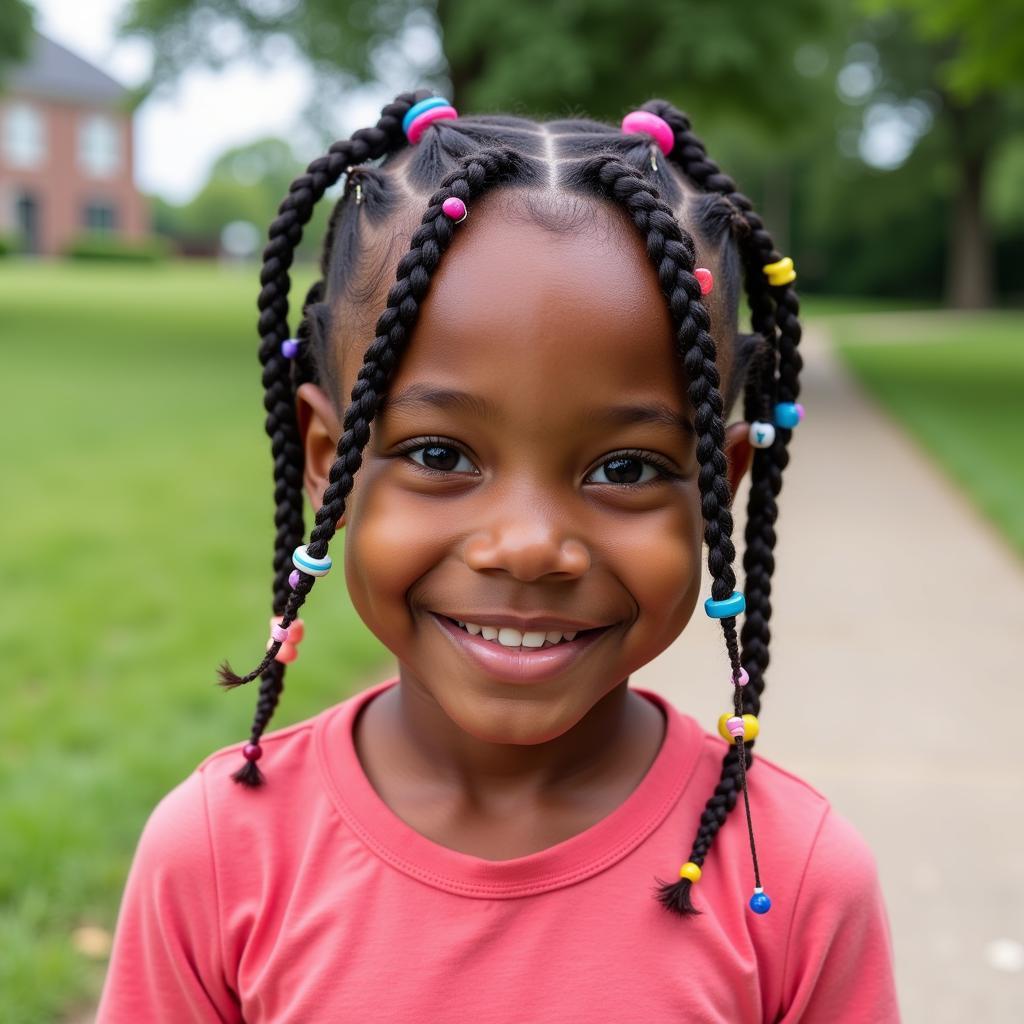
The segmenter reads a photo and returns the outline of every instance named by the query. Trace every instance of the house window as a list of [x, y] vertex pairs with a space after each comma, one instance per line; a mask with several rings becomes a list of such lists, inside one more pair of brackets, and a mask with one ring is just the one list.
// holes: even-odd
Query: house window
[[92, 177], [109, 177], [117, 170], [121, 161], [119, 128], [115, 121], [103, 115], [91, 115], [82, 120], [79, 125], [78, 138], [78, 163]]
[[41, 163], [45, 154], [45, 142], [43, 118], [37, 110], [23, 102], [8, 106], [5, 113], [3, 128], [4, 150], [8, 164], [17, 167], [33, 167]]
[[88, 203], [84, 208], [83, 223], [86, 231], [108, 233], [113, 231], [116, 227], [116, 207], [109, 202], [97, 201]]

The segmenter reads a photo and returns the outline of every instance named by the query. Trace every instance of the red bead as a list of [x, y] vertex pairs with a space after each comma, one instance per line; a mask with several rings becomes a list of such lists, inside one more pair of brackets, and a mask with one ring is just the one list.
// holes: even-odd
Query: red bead
[[243, 751], [243, 755], [245, 759], [251, 762], [259, 761], [262, 755], [262, 749], [260, 745], [250, 743], [245, 745]]
[[711, 271], [705, 268], [695, 268], [694, 275], [699, 283], [702, 295], [705, 295], [711, 292], [713, 288], [713, 276]]

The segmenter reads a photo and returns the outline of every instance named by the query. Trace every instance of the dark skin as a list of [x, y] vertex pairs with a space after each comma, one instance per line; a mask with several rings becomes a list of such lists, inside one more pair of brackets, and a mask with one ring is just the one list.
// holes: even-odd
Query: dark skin
[[[382, 411], [378, 414], [340, 526], [345, 527], [345, 573], [351, 600], [365, 623], [398, 660], [400, 683], [371, 702], [356, 723], [355, 746], [367, 776], [385, 803], [415, 830], [441, 845], [487, 859], [504, 860], [537, 852], [587, 829], [620, 805], [642, 779], [661, 747], [666, 724], [660, 711], [627, 687], [629, 675], [667, 648], [685, 628], [702, 593], [702, 530], [694, 434], [663, 423], [603, 424], [596, 413], [611, 406], [660, 404], [693, 422], [673, 344], [672, 321], [640, 237], [619, 210], [601, 206], [592, 229], [557, 236], [523, 218], [505, 216], [507, 198], [489, 195], [475, 204], [438, 269]], [[536, 684], [511, 684], [490, 678], [453, 646], [431, 612], [472, 620], [472, 610], [569, 617], [610, 628], [564, 673]], [[305, 488], [319, 508], [342, 430], [335, 401], [316, 385], [303, 384], [296, 405], [305, 449]], [[462, 408], [389, 406], [413, 382], [460, 389], [493, 404], [493, 419]], [[727, 428], [728, 477], [734, 492], [751, 461], [744, 422]], [[335, 333], [344, 395], [350, 394], [362, 359], [356, 343]], [[628, 464], [608, 465], [627, 448], [641, 451]], [[732, 339], [716, 338], [720, 351], [731, 352]], [[401, 453], [397, 447], [411, 440], [421, 447]], [[424, 449], [443, 446], [445, 461]], [[671, 476], [645, 458], [667, 463]]]

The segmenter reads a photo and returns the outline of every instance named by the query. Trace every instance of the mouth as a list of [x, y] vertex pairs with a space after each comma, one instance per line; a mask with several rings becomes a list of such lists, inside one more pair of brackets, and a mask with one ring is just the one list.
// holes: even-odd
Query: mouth
[[431, 617], [463, 656], [468, 658], [489, 675], [509, 683], [528, 683], [539, 682], [556, 676], [575, 664], [612, 626], [573, 631], [540, 631], [524, 633], [508, 627], [476, 627], [477, 632], [473, 632], [474, 623], [463, 623], [442, 614], [431, 612]]

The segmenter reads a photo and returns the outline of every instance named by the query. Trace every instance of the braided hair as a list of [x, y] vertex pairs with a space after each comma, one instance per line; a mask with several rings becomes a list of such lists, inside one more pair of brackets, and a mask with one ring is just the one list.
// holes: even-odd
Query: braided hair
[[[414, 328], [433, 275], [456, 233], [453, 221], [442, 213], [442, 204], [452, 196], [466, 203], [495, 188], [539, 189], [619, 204], [644, 240], [672, 318], [676, 353], [684, 372], [697, 436], [698, 481], [713, 601], [725, 601], [735, 589], [731, 499], [724, 448], [724, 416], [742, 386], [746, 420], [769, 419], [776, 401], [794, 402], [799, 394], [799, 305], [791, 285], [772, 285], [762, 267], [781, 259], [751, 203], [709, 157], [686, 116], [664, 100], [651, 100], [641, 108], [665, 120], [675, 140], [666, 161], [645, 135], [624, 133], [603, 123], [581, 119], [538, 122], [502, 114], [435, 121], [412, 148], [402, 128], [403, 117], [431, 92], [402, 93], [383, 109], [377, 124], [333, 145], [294, 180], [270, 228], [261, 275], [259, 332], [267, 431], [273, 456], [276, 508], [272, 607], [285, 631], [294, 623], [317, 577], [303, 572], [290, 573], [292, 553], [304, 537], [302, 490], [304, 458], [295, 408], [295, 392], [303, 382], [336, 383], [324, 324], [330, 292], [354, 296], [360, 248], [359, 219], [384, 224], [416, 194], [430, 194], [402, 258], [353, 387], [334, 461], [306, 551], [310, 559], [323, 559], [345, 509], [371, 428]], [[758, 714], [769, 658], [774, 525], [791, 429], [778, 428], [773, 445], [755, 450], [745, 538], [746, 618], [738, 635], [735, 615], [720, 619], [734, 683], [746, 671], [750, 684], [735, 687], [735, 714]], [[717, 353], [694, 265], [697, 245], [674, 211], [683, 209], [706, 243], [722, 243], [725, 310], [736, 311], [741, 271], [755, 334], [741, 339], [734, 352]], [[347, 185], [330, 218], [321, 258], [321, 277], [305, 296], [295, 359], [282, 356], [281, 344], [289, 339], [289, 266], [316, 201], [345, 174]], [[258, 743], [272, 716], [283, 689], [285, 664], [275, 658], [283, 643], [275, 639], [257, 666], [238, 676], [225, 661], [219, 669], [221, 685], [230, 688], [261, 678], [245, 764], [231, 777], [247, 787], [262, 785]], [[688, 860], [700, 867], [745, 784], [745, 773], [752, 766], [751, 741], [738, 738], [723, 757], [720, 779], [701, 816]], [[658, 884], [656, 896], [670, 912], [693, 915], [690, 877]], [[717, 359], [730, 364], [729, 392], [723, 397]], [[747, 813], [756, 878], [757, 865], [748, 805]], [[359, 199], [352, 201], [352, 180], [360, 181]]]

